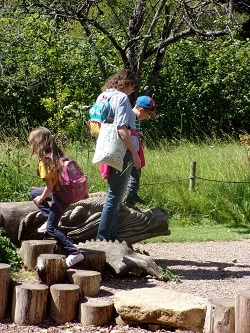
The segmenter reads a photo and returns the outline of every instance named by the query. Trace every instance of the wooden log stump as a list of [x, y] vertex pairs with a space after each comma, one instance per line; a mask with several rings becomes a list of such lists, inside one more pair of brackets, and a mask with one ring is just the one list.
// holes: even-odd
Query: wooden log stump
[[208, 301], [208, 302], [205, 320], [204, 333], [235, 333], [235, 302], [234, 298], [215, 298]]
[[0, 263], [0, 288], [1, 292], [0, 303], [0, 320], [1, 320], [6, 316], [8, 304], [8, 296], [10, 277], [10, 267], [12, 267], [8, 264], [2, 263]]
[[25, 267], [29, 269], [33, 270], [36, 268], [37, 262], [37, 258], [38, 258], [40, 254], [50, 253], [53, 254], [57, 243], [55, 240], [28, 240], [22, 242], [21, 247], [19, 253], [22, 259], [24, 266]]
[[103, 276], [106, 264], [106, 255], [104, 251], [100, 251], [94, 250], [84, 249], [86, 250], [81, 251], [84, 256], [84, 260], [83, 261], [79, 263], [81, 268], [85, 270], [89, 270], [96, 271], [100, 272], [102, 276]]
[[50, 300], [49, 313], [52, 319], [57, 323], [63, 323], [71, 321], [78, 315], [79, 303], [79, 286], [72, 284], [55, 284], [50, 286]]
[[36, 269], [39, 280], [44, 283], [50, 286], [57, 283], [61, 283], [65, 281], [67, 268], [66, 266], [65, 255], [53, 254], [42, 254], [38, 257], [37, 262], [37, 264]]
[[235, 333], [249, 333], [250, 331], [250, 310], [249, 312], [250, 306], [250, 290], [242, 290], [236, 295], [235, 304]]
[[100, 290], [101, 274], [100, 272], [95, 271], [81, 270], [69, 269], [67, 272], [67, 276], [69, 283], [72, 283], [78, 285], [80, 289], [80, 296], [83, 297], [87, 296], [89, 297], [94, 296], [98, 294]]
[[11, 318], [13, 322], [19, 325], [33, 325], [42, 323], [44, 319], [46, 314], [46, 310], [48, 293], [48, 286], [41, 284], [21, 283], [14, 286], [13, 291], [12, 303], [11, 312]]
[[95, 298], [92, 299], [88, 299], [87, 301], [83, 301], [80, 303], [79, 318], [80, 322], [84, 325], [91, 325], [100, 326], [109, 324], [112, 320], [113, 319], [114, 307], [114, 303], [111, 301], [106, 301]]

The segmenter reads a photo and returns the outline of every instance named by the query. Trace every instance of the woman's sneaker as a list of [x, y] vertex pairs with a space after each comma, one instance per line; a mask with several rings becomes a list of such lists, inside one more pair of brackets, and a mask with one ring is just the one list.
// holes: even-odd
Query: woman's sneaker
[[78, 263], [84, 259], [84, 255], [83, 257], [82, 253], [80, 253], [73, 255], [69, 255], [66, 259], [66, 266], [69, 268], [73, 266]]
[[42, 226], [37, 229], [38, 234], [39, 233], [43, 233], [47, 231], [46, 226], [47, 228], [47, 220]]

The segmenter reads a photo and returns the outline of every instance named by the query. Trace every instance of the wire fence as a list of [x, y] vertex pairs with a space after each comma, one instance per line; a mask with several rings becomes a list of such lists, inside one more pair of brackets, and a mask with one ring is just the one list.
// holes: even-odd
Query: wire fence
[[191, 191], [193, 190], [195, 186], [195, 182], [197, 179], [200, 180], [206, 181], [219, 183], [236, 184], [250, 184], [250, 181], [232, 181], [220, 180], [205, 178], [196, 176], [196, 162], [191, 162], [190, 169], [190, 176], [186, 178], [182, 178], [180, 179], [167, 181], [152, 183], [143, 183], [139, 186], [141, 186], [160, 185], [169, 183], [173, 183], [185, 181], [189, 181], [189, 188]]

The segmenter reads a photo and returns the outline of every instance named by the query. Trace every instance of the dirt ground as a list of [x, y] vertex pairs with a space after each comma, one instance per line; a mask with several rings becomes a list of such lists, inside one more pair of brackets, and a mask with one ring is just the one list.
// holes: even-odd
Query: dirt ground
[[[180, 282], [170, 281], [166, 282], [157, 280], [150, 276], [142, 276], [130, 275], [119, 278], [114, 278], [108, 273], [104, 278], [101, 284], [101, 289], [98, 297], [106, 299], [108, 298], [112, 299], [117, 292], [121, 290], [129, 290], [135, 288], [152, 288], [156, 286], [173, 290], [185, 293], [189, 293], [209, 299], [217, 297], [227, 297], [234, 298], [240, 290], [250, 289], [250, 240], [244, 240], [240, 241], [220, 242], [184, 243], [142, 243], [134, 244], [134, 249], [139, 249], [147, 252], [155, 260], [157, 264], [170, 269], [172, 273], [177, 276]], [[153, 331], [158, 332], [193, 333], [189, 331], [183, 331], [174, 329], [170, 330], [162, 327], [143, 325], [133, 327], [125, 326], [119, 326], [114, 323], [106, 327], [84, 326], [77, 321], [61, 325], [57, 325], [48, 317], [41, 325], [27, 326], [20, 326], [12, 323], [9, 316], [0, 322], [0, 332], [11, 332], [15, 333], [24, 332], [54, 333], [64, 332], [71, 333], [75, 332], [130, 333], [141, 333]]]

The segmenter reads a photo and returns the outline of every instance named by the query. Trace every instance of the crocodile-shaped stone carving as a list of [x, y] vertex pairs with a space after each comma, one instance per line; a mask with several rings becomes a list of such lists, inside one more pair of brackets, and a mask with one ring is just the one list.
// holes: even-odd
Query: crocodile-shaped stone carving
[[[125, 241], [129, 244], [133, 244], [139, 241], [162, 235], [169, 235], [170, 231], [168, 228], [168, 215], [163, 209], [159, 208], [140, 210], [129, 208], [125, 205], [121, 205], [118, 215], [118, 236], [120, 241]], [[61, 220], [62, 224], [62, 231], [75, 243], [83, 242], [95, 238], [96, 236], [103, 205], [106, 199], [106, 192], [91, 193], [89, 198], [70, 205]], [[0, 203], [0, 225], [6, 230], [7, 234], [11, 241], [18, 246], [22, 240], [39, 239], [47, 236], [45, 235], [37, 234], [36, 230], [44, 221], [42, 216], [38, 209], [32, 201], [28, 202], [20, 202]]]
[[91, 241], [87, 241], [84, 243], [79, 243], [77, 247], [84, 253], [84, 250], [90, 250], [101, 251], [105, 252], [106, 258], [106, 263], [108, 267], [115, 276], [119, 277], [124, 275], [132, 271], [136, 270], [136, 272], [146, 273], [155, 277], [160, 280], [162, 279], [162, 275], [161, 270], [150, 256], [142, 254], [135, 252], [124, 240], [123, 242], [115, 241], [116, 242], [108, 241], [93, 240]]

